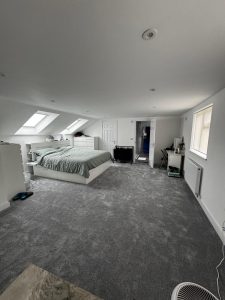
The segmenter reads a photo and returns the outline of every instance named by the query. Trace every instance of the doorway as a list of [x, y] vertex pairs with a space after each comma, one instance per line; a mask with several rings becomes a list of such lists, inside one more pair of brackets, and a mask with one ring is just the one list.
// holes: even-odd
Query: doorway
[[136, 124], [136, 153], [135, 162], [138, 163], [148, 163], [149, 161], [149, 157], [150, 137], [150, 122], [146, 121], [137, 121]]

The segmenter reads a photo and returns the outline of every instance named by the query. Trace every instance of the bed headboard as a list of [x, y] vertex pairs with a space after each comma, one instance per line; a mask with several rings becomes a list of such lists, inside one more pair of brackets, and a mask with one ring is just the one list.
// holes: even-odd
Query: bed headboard
[[70, 146], [70, 141], [68, 140], [64, 141], [54, 141], [50, 142], [36, 143], [31, 143], [30, 146], [30, 152], [34, 152], [35, 150], [47, 148], [56, 148], [66, 146]]

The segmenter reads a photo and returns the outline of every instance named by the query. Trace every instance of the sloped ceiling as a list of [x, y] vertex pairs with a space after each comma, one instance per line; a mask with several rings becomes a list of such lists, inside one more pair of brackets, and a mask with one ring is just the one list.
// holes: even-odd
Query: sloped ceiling
[[[69, 125], [77, 119], [83, 116], [78, 115], [50, 109], [46, 109], [42, 107], [37, 106], [33, 106], [6, 100], [0, 100], [0, 135], [13, 135], [33, 114], [39, 110], [54, 112], [60, 115], [42, 131], [39, 135], [58, 134], [63, 130]], [[89, 122], [85, 125], [88, 126], [94, 121], [89, 118]], [[80, 131], [83, 128], [79, 128]]]
[[[0, 72], [4, 73], [6, 77], [0, 77], [0, 96], [19, 102], [97, 117], [142, 117], [156, 115], [179, 114], [195, 105], [225, 86], [225, 24], [224, 20], [225, 0], [172, 0], [168, 1], [164, 0], [0, 0]], [[144, 41], [141, 37], [143, 31], [154, 26], [158, 31], [158, 35], [151, 41]], [[149, 92], [150, 88], [155, 88], [156, 92]], [[54, 106], [50, 103], [52, 99], [56, 100]]]

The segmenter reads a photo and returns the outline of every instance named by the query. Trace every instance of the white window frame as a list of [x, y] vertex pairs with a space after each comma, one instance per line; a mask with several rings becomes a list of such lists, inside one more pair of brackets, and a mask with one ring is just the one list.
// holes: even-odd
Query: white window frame
[[24, 125], [28, 122], [26, 121], [24, 124], [15, 134], [16, 135], [36, 135], [40, 133], [42, 131], [60, 115], [58, 114], [50, 112], [38, 111], [34, 113], [28, 120], [35, 114], [41, 114], [45, 116], [42, 120], [41, 120], [34, 126], [26, 126]]
[[[193, 113], [192, 129], [191, 138], [190, 151], [193, 153], [206, 160], [207, 159], [208, 147], [208, 143], [207, 145], [207, 149], [206, 153], [204, 153], [194, 148], [193, 144], [194, 144], [195, 133], [196, 123], [196, 118], [197, 114], [209, 108], [212, 108], [213, 110], [213, 104], [210, 104]], [[211, 124], [212, 116], [212, 110], [211, 112], [211, 118], [209, 126], [209, 135], [210, 133]], [[209, 142], [209, 137], [208, 140]]]
[[68, 126], [67, 126], [65, 130], [64, 130], [59, 134], [72, 134], [77, 130], [87, 123], [89, 121], [86, 119], [82, 119], [80, 118], [76, 120]]
[[[37, 112], [31, 116], [24, 124], [23, 127], [30, 128], [34, 128], [38, 126], [38, 124], [39, 124], [48, 116], [46, 115], [48, 114], [44, 113]], [[30, 125], [32, 126], [26, 125], [30, 120], [33, 116], [38, 115], [36, 114], [41, 115], [44, 117], [41, 119], [36, 123], [34, 124], [36, 125]]]

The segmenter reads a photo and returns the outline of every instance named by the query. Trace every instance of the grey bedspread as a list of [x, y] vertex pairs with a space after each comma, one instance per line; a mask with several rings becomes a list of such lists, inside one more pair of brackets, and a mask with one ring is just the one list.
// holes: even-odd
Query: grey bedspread
[[71, 147], [64, 147], [66, 148], [54, 149], [46, 153], [40, 157], [38, 161], [38, 165], [52, 170], [70, 173], [75, 173], [87, 178], [89, 177], [89, 170], [90, 170], [98, 166], [111, 159], [111, 154], [108, 152], [100, 150], [90, 150], [82, 149]]

